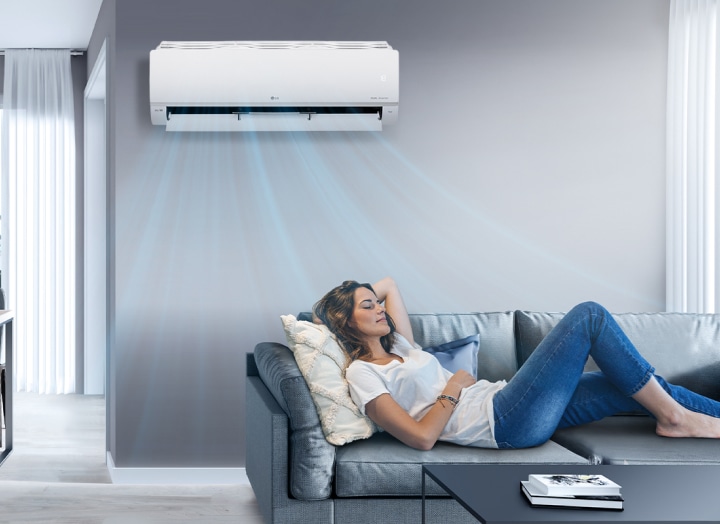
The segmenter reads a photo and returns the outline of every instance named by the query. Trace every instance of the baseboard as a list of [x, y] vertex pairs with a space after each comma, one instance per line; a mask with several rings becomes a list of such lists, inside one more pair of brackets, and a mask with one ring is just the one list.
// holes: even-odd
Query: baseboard
[[116, 467], [110, 452], [107, 452], [107, 467], [113, 484], [162, 484], [175, 485], [200, 484], [204, 485], [213, 484], [241, 484], [250, 485], [247, 477], [245, 468], [132, 468]]

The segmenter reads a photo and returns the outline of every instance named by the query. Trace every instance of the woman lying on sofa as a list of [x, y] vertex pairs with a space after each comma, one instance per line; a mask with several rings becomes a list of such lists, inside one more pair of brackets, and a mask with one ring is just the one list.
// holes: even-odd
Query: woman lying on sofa
[[[591, 302], [580, 304], [568, 312], [509, 381], [490, 382], [476, 379], [465, 371], [452, 373], [444, 369], [435, 357], [423, 351], [414, 342], [409, 317], [396, 283], [389, 277], [373, 285], [347, 281], [327, 293], [313, 308], [314, 318], [328, 326], [348, 354], [351, 362], [346, 371], [351, 397], [361, 411], [383, 429], [411, 447], [430, 450], [438, 440], [464, 445], [493, 448], [522, 448], [540, 445], [549, 439], [556, 429], [590, 422], [621, 412], [644, 410], [656, 419], [656, 434], [668, 437], [720, 438], [720, 403], [678, 386], [667, 383], [639, 353], [608, 312], [601, 306]], [[602, 371], [589, 373], [582, 372], [589, 355]]]

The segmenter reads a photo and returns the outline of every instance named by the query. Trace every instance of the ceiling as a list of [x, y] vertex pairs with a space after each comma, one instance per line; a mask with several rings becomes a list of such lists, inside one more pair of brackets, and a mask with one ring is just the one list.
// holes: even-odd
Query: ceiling
[[101, 4], [103, 0], [0, 0], [0, 50], [12, 48], [56, 48], [85, 50], [88, 46]]

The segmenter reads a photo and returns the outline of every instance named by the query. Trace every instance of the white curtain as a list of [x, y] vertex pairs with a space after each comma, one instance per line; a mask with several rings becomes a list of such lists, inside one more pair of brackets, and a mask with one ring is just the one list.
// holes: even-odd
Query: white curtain
[[70, 393], [75, 391], [75, 138], [72, 82], [69, 50], [7, 50], [5, 54], [2, 131], [2, 280], [9, 308], [15, 311], [15, 373], [17, 390], [44, 393]]
[[668, 311], [710, 313], [716, 312], [716, 286], [717, 272], [715, 228], [716, 214], [715, 148], [716, 54], [717, 0], [672, 0], [670, 8], [667, 101], [667, 204], [666, 307]]

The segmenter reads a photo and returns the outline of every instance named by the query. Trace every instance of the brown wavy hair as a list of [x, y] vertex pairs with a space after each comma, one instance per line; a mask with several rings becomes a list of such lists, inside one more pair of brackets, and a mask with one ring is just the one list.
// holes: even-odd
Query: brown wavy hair
[[[371, 356], [371, 351], [365, 341], [361, 332], [349, 325], [355, 306], [355, 291], [362, 287], [368, 289], [377, 295], [369, 283], [359, 283], [350, 279], [326, 293], [313, 307], [313, 315], [329, 328], [352, 361], [357, 360], [366, 360]], [[395, 341], [395, 325], [390, 315], [386, 313], [387, 322], [391, 332], [381, 338], [381, 346], [389, 353]]]

